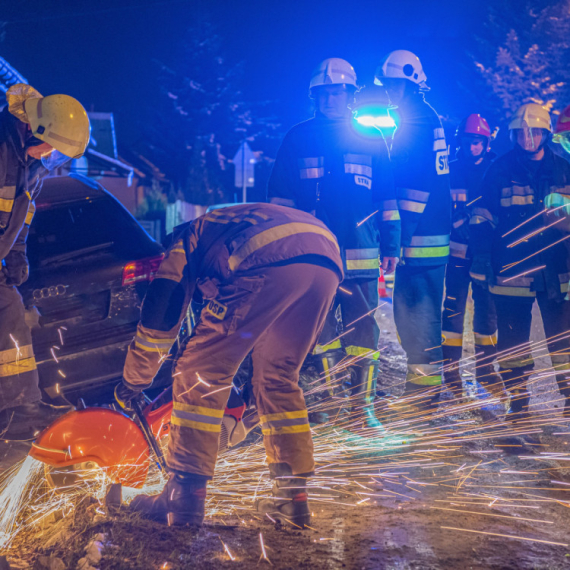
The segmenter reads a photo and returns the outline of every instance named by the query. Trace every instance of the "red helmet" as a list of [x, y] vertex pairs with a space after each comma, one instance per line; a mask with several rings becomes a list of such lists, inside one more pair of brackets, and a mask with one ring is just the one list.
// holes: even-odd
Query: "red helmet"
[[457, 129], [456, 136], [459, 137], [465, 134], [478, 135], [490, 138], [491, 134], [490, 128], [488, 122], [478, 114], [472, 114], [462, 120]]
[[566, 133], [570, 132], [570, 105], [563, 110], [558, 119], [556, 126], [554, 130], [554, 134]]

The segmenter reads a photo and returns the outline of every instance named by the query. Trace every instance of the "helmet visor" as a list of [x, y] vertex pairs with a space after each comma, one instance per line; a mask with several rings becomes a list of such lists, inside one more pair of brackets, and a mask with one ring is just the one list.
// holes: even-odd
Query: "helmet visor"
[[58, 168], [62, 167], [66, 163], [73, 159], [54, 149], [52, 151], [44, 154], [41, 158], [42, 165], [50, 172], [52, 172]]
[[517, 144], [524, 150], [528, 152], [538, 152], [542, 147], [545, 141], [545, 130], [541, 128], [533, 128], [525, 124], [522, 128], [515, 129], [516, 139]]

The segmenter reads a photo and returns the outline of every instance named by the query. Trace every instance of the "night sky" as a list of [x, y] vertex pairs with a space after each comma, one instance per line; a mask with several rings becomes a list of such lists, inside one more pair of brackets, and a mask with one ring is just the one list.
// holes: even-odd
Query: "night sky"
[[378, 1], [340, 2], [272, 2], [255, 0], [247, 2], [124, 0], [89, 2], [18, 0], [2, 7], [0, 19], [6, 21], [0, 46], [0, 54], [17, 69], [44, 95], [61, 92], [76, 96], [89, 110], [114, 112], [120, 147], [136, 139], [146, 118], [144, 109], [158, 96], [154, 58], [169, 64], [190, 25], [203, 13], [217, 25], [230, 61], [244, 61], [244, 96], [252, 100], [278, 99], [282, 124], [286, 128], [307, 117], [309, 112], [307, 93], [310, 72], [325, 57], [343, 57], [354, 65], [361, 84], [371, 84], [375, 68], [383, 55], [394, 49], [409, 49], [420, 55], [431, 89], [428, 99], [438, 112], [455, 120], [476, 111], [477, 98], [465, 94], [455, 80], [459, 77], [466, 86], [475, 74], [467, 54], [475, 48], [475, 34], [480, 31], [490, 0], [463, 2], [444, 0], [433, 2], [402, 0], [395, 2]]

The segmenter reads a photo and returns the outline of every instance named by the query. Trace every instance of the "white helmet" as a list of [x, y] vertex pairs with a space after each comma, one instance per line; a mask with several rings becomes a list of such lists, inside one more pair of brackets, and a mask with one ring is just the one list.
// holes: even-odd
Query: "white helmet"
[[376, 70], [374, 83], [377, 85], [382, 85], [382, 78], [392, 78], [407, 79], [418, 85], [423, 90], [429, 89], [426, 84], [427, 78], [424, 72], [419, 58], [412, 52], [405, 50], [395, 50], [386, 56], [382, 63]]
[[313, 72], [310, 82], [310, 92], [316, 87], [328, 85], [343, 84], [351, 86], [358, 90], [356, 74], [354, 69], [346, 60], [338, 58], [328, 58], [323, 61]]

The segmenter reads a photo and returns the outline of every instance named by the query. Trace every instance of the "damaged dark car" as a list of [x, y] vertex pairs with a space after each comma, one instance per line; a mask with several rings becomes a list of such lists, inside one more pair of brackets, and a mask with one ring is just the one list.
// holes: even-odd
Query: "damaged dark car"
[[163, 248], [150, 237], [127, 210], [96, 181], [77, 175], [46, 178], [36, 204], [37, 208], [28, 239], [28, 254], [30, 265], [30, 278], [20, 288], [27, 310], [27, 317], [32, 325], [33, 343], [40, 379], [40, 386], [46, 398], [55, 401], [65, 398], [74, 404], [80, 397], [92, 402], [111, 392], [121, 375], [128, 347], [135, 333], [140, 314], [140, 306], [149, 282], [158, 268], [163, 255]]

